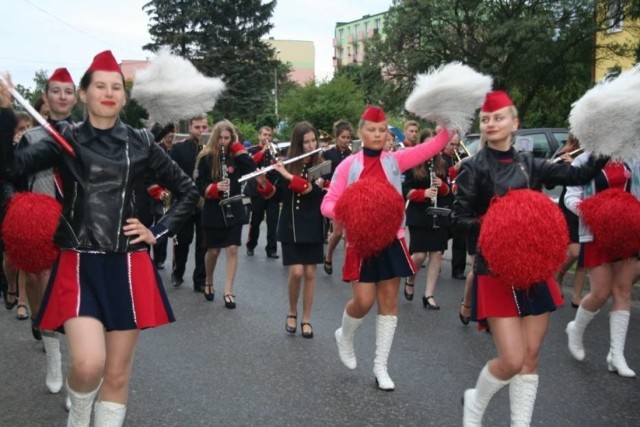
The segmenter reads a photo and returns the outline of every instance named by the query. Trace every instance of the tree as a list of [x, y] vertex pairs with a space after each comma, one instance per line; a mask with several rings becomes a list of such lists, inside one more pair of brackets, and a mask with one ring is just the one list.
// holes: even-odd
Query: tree
[[[594, 33], [608, 30], [622, 12], [618, 9], [615, 15], [599, 12], [601, 3], [578, 0], [497, 0], [493, 1], [471, 0], [395, 0], [385, 23], [386, 38], [372, 41], [367, 52], [368, 60], [375, 64], [384, 64], [386, 82], [392, 89], [385, 101], [388, 107], [399, 110], [412, 87], [415, 75], [452, 61], [461, 61], [494, 78], [494, 89], [508, 89], [517, 105], [526, 126], [547, 126], [564, 122], [572, 102], [585, 92], [591, 83], [591, 72], [594, 60]], [[636, 46], [618, 45], [607, 45], [606, 52], [633, 52]]]
[[[232, 2], [224, 0], [153, 0], [143, 6], [151, 20], [149, 28], [153, 43], [145, 45], [145, 49], [156, 51], [162, 46], [168, 46], [173, 52], [191, 60], [202, 73], [209, 76], [223, 76], [228, 87], [215, 108], [216, 115], [235, 120], [245, 120], [256, 123], [272, 97], [271, 92], [274, 86], [274, 70], [281, 65], [275, 58], [275, 52], [263, 39], [273, 27], [270, 21], [276, 2], [257, 0], [239, 0]], [[286, 79], [286, 73], [279, 73]]]
[[[131, 98], [130, 94], [133, 84], [133, 80], [127, 80], [125, 83], [125, 89], [127, 97], [127, 102], [121, 112], [121, 118], [123, 122], [135, 128], [144, 128], [149, 117], [148, 113], [143, 107], [138, 104], [136, 100]], [[166, 126], [166, 123], [162, 124]]]
[[304, 86], [289, 91], [280, 104], [281, 115], [286, 118], [289, 129], [299, 121], [307, 120], [317, 128], [331, 133], [334, 122], [340, 119], [344, 119], [356, 124], [364, 108], [364, 93], [355, 83], [345, 76], [336, 76], [330, 81], [321, 83], [317, 85], [311, 81]]

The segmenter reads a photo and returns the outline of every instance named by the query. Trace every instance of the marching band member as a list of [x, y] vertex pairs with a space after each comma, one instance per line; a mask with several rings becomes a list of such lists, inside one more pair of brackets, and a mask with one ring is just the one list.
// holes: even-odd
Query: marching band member
[[[256, 169], [256, 165], [243, 146], [237, 139], [234, 126], [225, 120], [217, 123], [214, 127], [207, 145], [202, 149], [197, 158], [195, 178], [200, 193], [205, 200], [202, 217], [202, 225], [206, 247], [205, 260], [206, 279], [204, 287], [204, 295], [207, 301], [214, 301], [213, 275], [221, 248], [226, 250], [226, 276], [223, 296], [225, 307], [231, 309], [237, 307], [233, 287], [238, 261], [238, 249], [241, 243], [242, 226], [247, 223], [246, 209], [241, 198], [226, 204], [220, 204], [221, 200], [234, 196], [240, 196], [241, 187], [238, 179], [244, 174], [252, 172]], [[259, 176], [257, 188], [260, 193], [272, 194], [274, 188], [266, 181], [264, 176]]]
[[[439, 207], [450, 207], [452, 202], [452, 196], [447, 178], [447, 166], [443, 157], [439, 155], [426, 162], [421, 164], [406, 172], [402, 187], [404, 196], [407, 200], [406, 209], [406, 224], [409, 228], [410, 243], [409, 248], [414, 266], [422, 266], [428, 254], [429, 259], [427, 264], [425, 292], [422, 298], [423, 307], [434, 310], [441, 309], [434, 297], [437, 280], [439, 276], [443, 253], [447, 249], [449, 229], [449, 217], [427, 215], [427, 208], [436, 202]], [[404, 295], [407, 300], [413, 301], [415, 274], [405, 280]], [[430, 138], [428, 136], [419, 143], [424, 144]]]
[[[480, 251], [476, 255], [474, 266], [475, 279], [472, 318], [490, 327], [497, 350], [497, 357], [488, 362], [481, 371], [475, 387], [464, 392], [463, 426], [480, 426], [486, 408], [495, 393], [509, 383], [512, 425], [530, 425], [538, 386], [537, 364], [539, 352], [548, 326], [550, 315], [563, 300], [553, 279], [532, 285], [527, 289], [510, 288], [498, 282], [489, 269]], [[494, 197], [504, 195], [509, 189], [538, 188], [544, 183], [573, 184], [588, 182], [595, 173], [596, 167], [575, 168], [565, 164], [553, 164], [526, 154], [516, 153], [512, 145], [512, 134], [517, 128], [519, 123], [516, 109], [508, 95], [501, 90], [488, 93], [480, 112], [480, 129], [484, 147], [468, 160], [462, 162], [457, 179], [458, 187], [454, 204], [453, 221], [458, 231], [470, 236], [479, 236], [482, 216], [488, 211], [490, 202]]]
[[[583, 222], [580, 216], [579, 202], [609, 188], [618, 188], [630, 192], [632, 181], [631, 169], [626, 163], [610, 160], [588, 185], [568, 187], [564, 199], [567, 208], [580, 218], [579, 239], [582, 244], [580, 255], [583, 267], [589, 269], [590, 283], [590, 291], [581, 301], [574, 320], [567, 325], [568, 345], [570, 352], [575, 359], [581, 361], [585, 358], [583, 335], [587, 326], [611, 296], [613, 301], [609, 317], [610, 331], [610, 348], [606, 359], [609, 371], [615, 372], [624, 377], [635, 377], [635, 372], [627, 365], [624, 355], [624, 350], [630, 316], [631, 296], [631, 289], [635, 278], [637, 257], [635, 256], [623, 259], [613, 259], [609, 255], [598, 250], [594, 237]], [[571, 163], [575, 166], [580, 166], [586, 163], [590, 155], [584, 152]]]
[[[289, 308], [285, 327], [286, 331], [292, 334], [296, 332], [297, 306], [300, 293], [301, 282], [304, 278], [303, 299], [303, 312], [300, 325], [302, 337], [313, 338], [313, 329], [310, 321], [316, 281], [316, 265], [323, 262], [323, 218], [319, 208], [324, 194], [323, 189], [324, 180], [320, 177], [312, 181], [308, 170], [322, 162], [320, 154], [316, 153], [285, 166], [281, 163], [276, 164], [275, 169], [285, 178], [279, 181], [278, 190], [282, 196], [282, 204], [278, 225], [278, 239], [281, 243], [283, 258], [283, 265], [289, 266], [288, 286]], [[317, 136], [315, 128], [309, 122], [300, 122], [293, 128], [288, 155], [289, 159], [317, 149]]]
[[[413, 275], [415, 270], [407, 249], [404, 237], [404, 228], [401, 224], [397, 231], [395, 240], [376, 256], [364, 259], [360, 259], [349, 244], [349, 229], [345, 230], [347, 234], [347, 247], [343, 272], [343, 280], [351, 282], [353, 295], [344, 310], [341, 326], [335, 333], [340, 360], [348, 369], [355, 369], [357, 364], [353, 346], [355, 332], [374, 303], [378, 303], [378, 315], [376, 321], [376, 347], [374, 363], [374, 373], [379, 390], [393, 391], [395, 386], [387, 371], [387, 363], [397, 323], [397, 296], [400, 278]], [[334, 219], [336, 204], [349, 185], [360, 179], [368, 179], [390, 183], [401, 196], [401, 174], [434, 156], [442, 150], [450, 138], [449, 132], [445, 129], [427, 144], [421, 144], [414, 148], [395, 152], [383, 152], [387, 134], [387, 122], [385, 113], [381, 108], [369, 106], [362, 115], [357, 132], [363, 143], [363, 150], [347, 158], [338, 166], [321, 206], [323, 215]]]
[[[323, 152], [322, 156], [326, 159], [331, 161], [331, 174], [325, 178], [330, 180], [339, 164], [346, 158], [352, 154], [349, 145], [352, 139], [353, 129], [350, 123], [345, 120], [340, 120], [334, 123], [333, 129], [333, 133], [335, 140], [335, 147]], [[331, 275], [333, 271], [333, 254], [342, 236], [342, 228], [338, 226], [335, 221], [331, 221], [331, 232], [327, 240], [327, 249], [324, 261], [324, 270], [327, 274]]]
[[[174, 320], [161, 280], [154, 268], [144, 244], [153, 244], [177, 230], [195, 207], [198, 195], [193, 181], [161, 151], [148, 132], [134, 129], [122, 123], [118, 118], [126, 99], [123, 73], [109, 50], [97, 55], [81, 80], [79, 95], [88, 108], [88, 119], [77, 128], [61, 122], [58, 128], [76, 153], [68, 155], [52, 137], [13, 153], [7, 137], [7, 124], [12, 120], [10, 92], [4, 84], [0, 85], [0, 145], [3, 174], [12, 177], [24, 176], [56, 165], [59, 169], [65, 195], [61, 218], [54, 240], [61, 250], [52, 272], [37, 320], [41, 329], [56, 330], [63, 327], [68, 340], [72, 363], [67, 383], [71, 406], [68, 419], [69, 426], [89, 426], [94, 397], [100, 394], [95, 406], [95, 424], [120, 426], [124, 421], [133, 356], [140, 329], [163, 325]], [[136, 219], [133, 189], [153, 170], [161, 183], [172, 191], [177, 201], [160, 223], [150, 231]]]

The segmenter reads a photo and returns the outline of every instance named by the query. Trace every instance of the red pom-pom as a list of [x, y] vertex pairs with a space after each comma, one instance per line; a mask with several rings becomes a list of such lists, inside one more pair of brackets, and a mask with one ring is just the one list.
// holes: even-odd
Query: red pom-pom
[[565, 259], [567, 247], [569, 243], [568, 231], [565, 219], [558, 206], [542, 193], [526, 189], [509, 191], [505, 196], [495, 198], [483, 218], [478, 242], [480, 250], [491, 270], [502, 284], [519, 288], [527, 288], [537, 282], [545, 281], [559, 270]]
[[344, 224], [348, 242], [353, 245], [359, 256], [366, 258], [376, 255], [393, 242], [402, 223], [404, 216], [404, 204], [402, 198], [395, 188], [387, 182], [370, 179], [362, 179], [349, 186], [335, 204], [335, 216], [338, 221]]
[[640, 252], [640, 202], [632, 195], [621, 189], [608, 189], [582, 201], [578, 207], [582, 220], [594, 236], [594, 243], [600, 252], [605, 254], [612, 259], [625, 259]]
[[33, 273], [38, 273], [51, 267], [58, 253], [58, 248], [53, 242], [53, 237], [58, 224], [62, 206], [53, 198], [43, 194], [27, 192], [16, 194], [9, 203], [2, 227], [2, 235], [9, 263], [17, 269]]

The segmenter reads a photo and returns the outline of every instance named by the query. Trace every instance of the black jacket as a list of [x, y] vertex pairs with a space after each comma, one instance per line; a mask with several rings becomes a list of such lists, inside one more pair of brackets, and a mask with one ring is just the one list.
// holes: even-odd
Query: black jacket
[[[402, 188], [403, 195], [406, 200], [406, 226], [424, 227], [432, 230], [434, 223], [434, 219], [433, 215], [427, 214], [427, 209], [433, 205], [430, 198], [426, 198], [424, 202], [415, 202], [408, 200], [408, 194], [411, 190], [418, 189], [424, 190], [431, 187], [431, 181], [429, 173], [422, 179], [415, 179], [413, 168], [404, 172]], [[452, 200], [451, 192], [449, 191], [446, 196], [438, 195], [437, 202], [437, 207], [451, 208]], [[448, 217], [437, 216], [435, 222], [438, 227], [442, 227], [449, 226], [450, 222]], [[447, 186], [449, 186], [448, 180], [440, 177]]]
[[[544, 184], [561, 185], [582, 185], [588, 183], [601, 168], [605, 164], [600, 161], [595, 162], [591, 160], [585, 167], [577, 168], [565, 163], [554, 164], [542, 159], [535, 158], [529, 153], [517, 153], [512, 148], [510, 153], [513, 157], [513, 162], [508, 163], [497, 161], [501, 153], [487, 147], [479, 151], [469, 159], [462, 162], [457, 178], [457, 189], [453, 209], [453, 223], [457, 233], [472, 238], [477, 238], [480, 231], [480, 219], [487, 211], [493, 196], [501, 196], [511, 189], [540, 189]], [[480, 255], [475, 271], [484, 275], [488, 270]]]
[[326, 160], [330, 160], [332, 162], [331, 169], [331, 173], [323, 178], [326, 180], [331, 180], [336, 169], [341, 162], [347, 157], [352, 154], [351, 150], [347, 148], [343, 151], [341, 151], [336, 147], [334, 147], [322, 153], [322, 157]]
[[197, 155], [201, 151], [202, 147], [199, 143], [194, 143], [193, 139], [190, 138], [173, 144], [169, 154], [170, 156], [189, 177], [193, 178], [196, 162]]
[[[122, 228], [128, 218], [137, 217], [136, 198], [146, 176], [155, 174], [161, 184], [170, 190], [177, 201], [162, 219], [153, 231], [156, 238], [166, 238], [167, 232], [174, 235], [193, 210], [198, 198], [198, 192], [192, 179], [188, 176], [154, 143], [152, 135], [148, 131], [135, 129], [118, 121], [113, 128], [105, 132], [96, 131], [88, 121], [76, 126], [65, 123], [59, 123], [59, 131], [75, 150], [75, 157], [70, 156], [49, 136], [42, 142], [14, 152], [10, 139], [6, 139], [4, 130], [0, 131], [0, 160], [4, 176], [17, 179], [44, 169], [55, 167], [59, 170], [65, 195], [59, 224], [54, 237], [54, 242], [63, 248], [119, 253], [128, 252], [146, 248], [144, 242], [132, 246], [129, 242], [130, 238], [124, 235]], [[0, 115], [5, 116], [14, 114], [9, 110], [1, 110]], [[1, 127], [5, 120], [0, 120]]]

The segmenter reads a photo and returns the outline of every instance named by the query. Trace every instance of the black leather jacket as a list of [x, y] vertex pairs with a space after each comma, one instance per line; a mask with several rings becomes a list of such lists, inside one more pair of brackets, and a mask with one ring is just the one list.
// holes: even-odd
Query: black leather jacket
[[62, 214], [54, 238], [55, 243], [63, 248], [111, 253], [122, 253], [145, 249], [145, 243], [129, 244], [130, 238], [124, 235], [122, 228], [128, 218], [137, 217], [136, 200], [136, 189], [144, 187], [143, 183], [146, 176], [155, 175], [161, 185], [169, 189], [177, 201], [152, 230], [157, 239], [166, 238], [168, 234], [175, 234], [183, 223], [192, 213], [197, 203], [198, 193], [193, 180], [180, 169], [153, 140], [153, 136], [148, 131], [135, 129], [118, 121], [113, 128], [105, 132], [97, 131], [87, 122], [74, 126], [67, 123], [59, 123], [59, 130], [75, 151], [75, 157], [70, 156], [49, 136], [42, 142], [14, 152], [12, 145], [6, 137], [6, 116], [14, 114], [9, 110], [1, 110], [0, 131], [0, 160], [4, 176], [17, 179], [51, 167], [57, 167], [62, 179], [64, 198]]
[[[582, 185], [588, 183], [602, 167], [602, 162], [595, 162], [591, 160], [585, 167], [577, 168], [565, 163], [554, 164], [542, 159], [538, 159], [529, 154], [517, 153], [512, 148], [509, 153], [513, 158], [513, 162], [500, 162], [499, 157], [505, 154], [487, 147], [479, 151], [469, 159], [462, 162], [457, 178], [457, 189], [453, 209], [453, 224], [457, 234], [467, 236], [471, 238], [477, 238], [480, 231], [480, 219], [487, 211], [493, 197], [504, 195], [509, 189], [541, 189], [543, 184], [562, 185]], [[475, 272], [485, 274], [489, 271], [480, 255], [476, 263]]]

